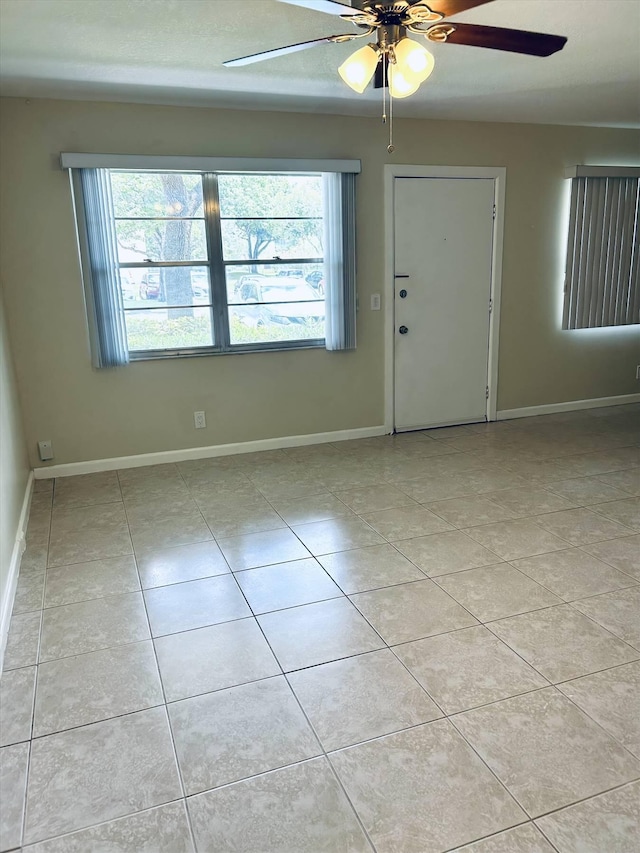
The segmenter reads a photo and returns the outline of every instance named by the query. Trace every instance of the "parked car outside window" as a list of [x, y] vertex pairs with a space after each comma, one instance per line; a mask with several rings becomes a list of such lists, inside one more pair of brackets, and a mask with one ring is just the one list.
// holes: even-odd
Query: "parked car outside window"
[[324, 302], [318, 299], [318, 295], [306, 282], [274, 280], [271, 276], [243, 276], [236, 289], [237, 303], [235, 314], [245, 325], [259, 327], [269, 324], [287, 325], [292, 324], [300, 324], [307, 325], [317, 323], [323, 320], [325, 311]]

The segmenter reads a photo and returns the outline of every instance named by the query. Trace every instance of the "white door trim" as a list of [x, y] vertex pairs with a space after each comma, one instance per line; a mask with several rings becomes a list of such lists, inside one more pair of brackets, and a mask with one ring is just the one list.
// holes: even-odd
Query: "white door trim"
[[487, 420], [492, 421], [497, 419], [498, 366], [500, 311], [506, 172], [506, 167], [460, 167], [388, 164], [384, 166], [384, 190], [385, 316], [385, 360], [384, 364], [385, 428], [388, 433], [394, 432], [394, 352], [395, 330], [394, 305], [395, 274], [394, 261], [394, 180], [398, 177], [431, 178], [494, 178], [494, 200], [496, 212], [493, 236], [491, 287], [492, 310], [490, 318], [488, 365], [489, 395], [487, 402]]

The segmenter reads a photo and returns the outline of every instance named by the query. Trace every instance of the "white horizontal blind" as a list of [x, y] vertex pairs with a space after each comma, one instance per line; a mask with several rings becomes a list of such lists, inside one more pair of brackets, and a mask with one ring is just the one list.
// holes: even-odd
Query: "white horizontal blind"
[[569, 232], [565, 281], [563, 329], [576, 329], [635, 324], [640, 323], [639, 244], [639, 213], [640, 177], [587, 176], [572, 178]]

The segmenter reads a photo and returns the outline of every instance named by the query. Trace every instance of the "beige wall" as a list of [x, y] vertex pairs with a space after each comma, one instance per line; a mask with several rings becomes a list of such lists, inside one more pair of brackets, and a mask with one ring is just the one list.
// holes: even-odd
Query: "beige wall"
[[[397, 121], [393, 159], [386, 152], [385, 130], [376, 119], [116, 104], [7, 99], [3, 102], [2, 177], [3, 271], [29, 447], [33, 450], [38, 439], [53, 439], [57, 463], [255, 439], [379, 425], [383, 423], [383, 312], [369, 312], [369, 294], [384, 291], [382, 179], [384, 163], [508, 167], [498, 401], [499, 410], [579, 399], [634, 393], [639, 340], [632, 330], [560, 332], [558, 315], [563, 263], [561, 236], [565, 166], [580, 163], [638, 163], [640, 135], [629, 130], [411, 120]], [[348, 353], [317, 351], [240, 355], [138, 363], [122, 369], [94, 371], [90, 365], [68, 177], [57, 165], [60, 151], [235, 156], [353, 158], [363, 161], [358, 186], [358, 284], [361, 308], [358, 323], [358, 350]], [[207, 410], [207, 430], [194, 431], [192, 411]]]
[[14, 548], [29, 472], [28, 460], [23, 436], [22, 421], [15, 383], [13, 361], [6, 327], [3, 297], [0, 289], [0, 612], [4, 615], [8, 603], [6, 599], [8, 592], [12, 553]]

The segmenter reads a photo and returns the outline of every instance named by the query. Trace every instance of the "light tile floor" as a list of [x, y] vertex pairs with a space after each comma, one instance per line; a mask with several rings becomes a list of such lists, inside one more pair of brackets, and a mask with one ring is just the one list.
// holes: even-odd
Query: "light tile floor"
[[640, 405], [102, 473], [36, 483], [0, 692], [1, 718], [1, 851], [20, 849], [34, 853], [355, 853], [438, 853], [455, 850], [476, 853], [638, 853], [640, 841]]

